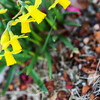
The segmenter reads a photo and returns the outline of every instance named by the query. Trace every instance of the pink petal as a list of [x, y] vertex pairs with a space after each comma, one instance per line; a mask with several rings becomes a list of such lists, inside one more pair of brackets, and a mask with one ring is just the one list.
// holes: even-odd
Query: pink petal
[[73, 12], [78, 12], [78, 15], [81, 15], [81, 13], [79, 9], [73, 6], [69, 6], [66, 10], [66, 11]]
[[72, 89], [73, 87], [74, 86], [69, 86], [69, 85], [65, 87], [68, 89]]

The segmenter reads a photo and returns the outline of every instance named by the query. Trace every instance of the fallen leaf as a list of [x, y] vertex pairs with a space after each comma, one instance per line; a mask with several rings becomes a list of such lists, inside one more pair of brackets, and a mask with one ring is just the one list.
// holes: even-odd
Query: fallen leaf
[[99, 53], [100, 55], [100, 46], [97, 46], [99, 47], [95, 47], [97, 48], [95, 49], [98, 55]]
[[94, 36], [97, 42], [100, 43], [100, 31], [98, 31], [94, 33]]
[[89, 95], [90, 99], [90, 100], [94, 100], [95, 96], [94, 93], [92, 93]]
[[47, 81], [45, 84], [46, 88], [47, 88], [49, 93], [53, 92], [55, 90], [55, 86], [53, 81]]
[[87, 92], [92, 90], [92, 89], [89, 85], [85, 85], [84, 87], [83, 85], [82, 91], [82, 95], [85, 95]]
[[91, 73], [91, 75], [90, 73], [87, 79], [88, 86], [89, 85], [94, 84], [94, 83], [97, 79], [99, 76], [99, 75], [95, 73]]

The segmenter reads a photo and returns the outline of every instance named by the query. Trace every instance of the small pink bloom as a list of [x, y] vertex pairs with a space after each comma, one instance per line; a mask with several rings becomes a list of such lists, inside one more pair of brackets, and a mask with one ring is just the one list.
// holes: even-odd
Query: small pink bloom
[[26, 84], [30, 83], [32, 80], [32, 78], [31, 77], [26, 75], [27, 74], [22, 74], [21, 76], [23, 80]]
[[76, 7], [72, 6], [69, 6], [66, 10], [66, 11], [73, 12], [78, 12], [78, 15], [82, 15], [81, 14], [80, 10]]
[[72, 86], [67, 85], [66, 88], [68, 89], [72, 89], [74, 87]]

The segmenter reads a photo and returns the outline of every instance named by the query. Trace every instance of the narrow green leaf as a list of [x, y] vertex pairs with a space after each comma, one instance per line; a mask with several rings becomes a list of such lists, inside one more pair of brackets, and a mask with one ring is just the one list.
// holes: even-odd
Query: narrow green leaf
[[48, 35], [42, 48], [41, 52], [42, 54], [45, 50], [50, 38], [52, 31], [52, 27], [51, 30], [50, 30]]
[[67, 46], [73, 50], [74, 50], [74, 47], [73, 46], [67, 38], [62, 35], [59, 36], [59, 37], [62, 42]]
[[36, 70], [32, 70], [29, 75], [33, 78], [34, 82], [38, 85], [41, 90], [45, 92], [48, 92], [47, 88], [45, 86], [38, 75], [35, 71]]
[[58, 35], [54, 35], [52, 38], [53, 42], [54, 42], [58, 39]]
[[51, 42], [49, 45], [55, 50], [56, 50], [56, 48], [55, 44]]
[[7, 90], [14, 76], [15, 71], [17, 66], [15, 65], [16, 66], [11, 66], [10, 73], [9, 71], [7, 82], [6, 80], [6, 84], [2, 93], [0, 94], [3, 96]]
[[23, 63], [31, 58], [31, 56], [29, 54], [25, 53], [19, 53], [21, 54], [14, 55], [14, 59], [15, 57], [16, 61], [19, 61]]
[[31, 31], [32, 34], [36, 40], [41, 41], [42, 41], [42, 38], [33, 31]]
[[2, 73], [2, 72], [5, 68], [6, 67], [7, 67], [4, 59], [4, 62], [2, 59], [0, 62], [0, 73]]
[[38, 57], [39, 52], [39, 48], [33, 57], [32, 60], [28, 66], [27, 65], [27, 69], [26, 74], [29, 75], [29, 74], [32, 70], [32, 69], [36, 62]]
[[48, 49], [46, 49], [45, 52], [45, 56], [46, 56], [49, 68], [49, 77], [51, 80], [52, 76], [52, 66], [50, 53]]
[[27, 40], [28, 40], [35, 44], [39, 46], [41, 46], [40, 42], [39, 42], [28, 37]]
[[26, 67], [24, 68], [20, 71], [15, 74], [19, 75], [22, 74], [26, 69]]
[[45, 19], [51, 27], [55, 30], [57, 30], [56, 26], [54, 24], [54, 20], [52, 21], [46, 17], [45, 18]]
[[79, 12], [67, 12], [67, 11], [63, 13], [64, 15], [69, 14], [77, 14]]
[[65, 21], [64, 24], [71, 26], [79, 26], [80, 28], [81, 24], [80, 24], [69, 21]]

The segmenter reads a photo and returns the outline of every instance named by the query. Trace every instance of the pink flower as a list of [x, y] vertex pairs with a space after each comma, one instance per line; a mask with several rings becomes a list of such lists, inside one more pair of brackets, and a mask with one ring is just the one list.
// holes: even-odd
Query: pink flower
[[80, 10], [76, 7], [72, 6], [69, 6], [66, 10], [66, 11], [73, 12], [78, 12], [78, 15], [82, 15], [81, 14]]
[[72, 86], [67, 85], [66, 88], [68, 89], [72, 89], [74, 87]]
[[25, 75], [27, 74], [22, 74], [21, 77], [26, 84], [30, 83], [33, 79], [29, 76]]

